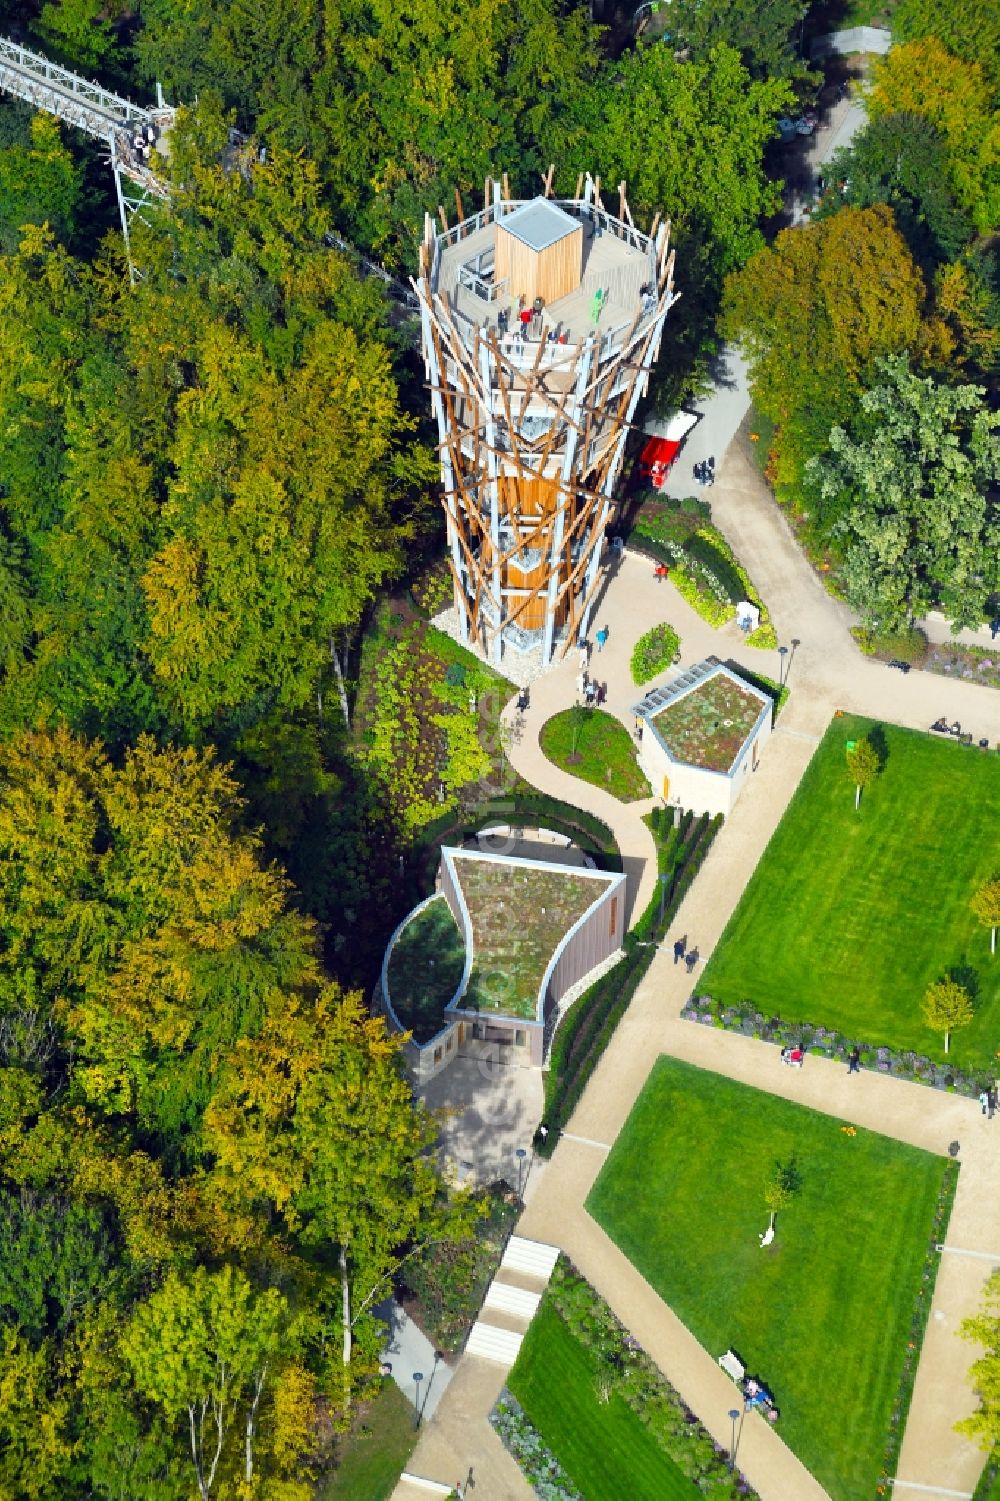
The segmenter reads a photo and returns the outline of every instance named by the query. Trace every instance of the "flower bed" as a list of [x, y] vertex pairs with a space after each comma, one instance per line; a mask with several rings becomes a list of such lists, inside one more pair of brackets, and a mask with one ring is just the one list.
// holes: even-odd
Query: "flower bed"
[[637, 685], [645, 684], [673, 663], [680, 644], [676, 631], [667, 623], [656, 626], [642, 635], [636, 643], [631, 658], [631, 676]]
[[684, 1019], [736, 1032], [781, 1046], [797, 1043], [809, 1053], [846, 1062], [848, 1055], [855, 1046], [859, 1047], [861, 1066], [871, 1070], [973, 1098], [977, 1097], [988, 1075], [983, 1071], [963, 1071], [911, 1051], [875, 1045], [832, 1029], [807, 1023], [784, 1021], [779, 1017], [769, 1018], [750, 1001], [725, 1005], [708, 996], [691, 997], [681, 1014]]
[[556, 1459], [511, 1393], [504, 1387], [490, 1415], [491, 1424], [541, 1501], [584, 1501], [583, 1497], [572, 1485]]
[[[717, 1443], [632, 1334], [620, 1323], [605, 1301], [565, 1258], [560, 1256], [541, 1307], [526, 1337], [524, 1346], [490, 1419], [539, 1496], [557, 1498], [578, 1494], [545, 1441], [566, 1443], [565, 1462], [573, 1468], [577, 1483], [586, 1484], [587, 1449], [577, 1444], [580, 1425], [591, 1431], [590, 1449], [625, 1439], [630, 1429], [638, 1445], [654, 1460], [660, 1486], [675, 1477], [683, 1490], [709, 1494], [717, 1501], [757, 1496], [740, 1473], [730, 1470], [728, 1450]], [[602, 1496], [629, 1493], [616, 1487], [613, 1472], [594, 1477], [594, 1491]], [[652, 1475], [640, 1461], [632, 1478], [640, 1495], [649, 1496]], [[630, 1450], [619, 1453], [622, 1480], [629, 1474]], [[553, 1404], [551, 1385], [558, 1377], [560, 1396]], [[525, 1406], [546, 1433], [544, 1439], [525, 1412]], [[546, 1483], [563, 1489], [544, 1489]], [[632, 1415], [622, 1422], [625, 1409]]]
[[931, 647], [923, 665], [926, 670], [948, 677], [1000, 689], [1000, 653], [984, 648], [948, 643]]
[[747, 644], [762, 649], [774, 649], [778, 643], [767, 609], [747, 573], [720, 532], [709, 522], [710, 509], [707, 503], [693, 498], [678, 502], [656, 497], [644, 502], [629, 541], [630, 548], [670, 567], [670, 579], [686, 602], [715, 629], [736, 617], [734, 594], [741, 595], [760, 610], [760, 626], [746, 638]]
[[876, 1489], [878, 1495], [892, 1494], [892, 1478], [895, 1474], [922, 1345], [934, 1292], [934, 1286], [940, 1255], [936, 1248], [945, 1239], [958, 1181], [959, 1164], [950, 1160], [946, 1165], [932, 1224], [931, 1235], [925, 1255], [921, 1286], [918, 1291], [896, 1400], [893, 1407], [883, 1460], [883, 1476]]

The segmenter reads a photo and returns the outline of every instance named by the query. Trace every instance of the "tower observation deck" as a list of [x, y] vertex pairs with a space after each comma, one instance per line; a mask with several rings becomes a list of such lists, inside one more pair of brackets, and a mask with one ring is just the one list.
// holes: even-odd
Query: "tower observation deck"
[[415, 289], [420, 303], [423, 357], [437, 426], [454, 598], [463, 638], [498, 663], [507, 649], [540, 653], [542, 665], [586, 635], [626, 441], [638, 400], [644, 394], [674, 294], [668, 221], [643, 234], [632, 221], [622, 184], [617, 216], [603, 207], [598, 180], [582, 179], [572, 200], [549, 197], [550, 171], [543, 197], [513, 201], [488, 181], [484, 210], [450, 227], [426, 220]]

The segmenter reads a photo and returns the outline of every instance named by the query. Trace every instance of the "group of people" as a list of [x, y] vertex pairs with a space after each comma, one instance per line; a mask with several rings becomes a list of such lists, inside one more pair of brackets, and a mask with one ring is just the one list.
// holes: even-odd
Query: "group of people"
[[576, 686], [578, 698], [586, 708], [601, 707], [605, 702], [607, 695], [607, 683], [596, 683], [589, 675], [586, 670], [581, 670], [577, 677]]
[[683, 960], [690, 975], [700, 960], [700, 956], [697, 945], [688, 950], [686, 936], [677, 938], [673, 945], [674, 964], [676, 965]]
[[693, 475], [696, 482], [704, 487], [708, 487], [714, 484], [715, 474], [715, 460], [713, 455], [707, 459], [693, 465]]
[[998, 1097], [996, 1088], [991, 1085], [983, 1088], [979, 1096], [982, 1114], [991, 1120], [996, 1112]]

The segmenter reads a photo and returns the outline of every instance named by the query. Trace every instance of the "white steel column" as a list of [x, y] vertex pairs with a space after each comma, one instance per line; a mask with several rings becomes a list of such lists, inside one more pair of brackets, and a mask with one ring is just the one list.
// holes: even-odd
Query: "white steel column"
[[431, 331], [431, 312], [428, 298], [430, 294], [425, 285], [419, 299], [423, 347], [426, 369], [431, 392], [432, 406], [438, 427], [448, 536], [455, 573], [454, 594], [462, 641], [469, 642], [469, 603], [460, 581], [466, 577], [459, 540], [459, 523], [456, 506], [456, 485], [450, 450], [447, 441], [448, 432], [441, 388], [445, 373], [438, 366], [437, 353]]
[[589, 629], [594, 590], [603, 547], [603, 539], [611, 507], [611, 497], [619, 476], [626, 443], [638, 402], [648, 387], [649, 373], [658, 353], [664, 325], [672, 300], [668, 291], [665, 296], [640, 366], [642, 372], [633, 385], [622, 428], [615, 441], [617, 450], [608, 470], [603, 489], [605, 499], [601, 508], [599, 531], [602, 541], [594, 545], [587, 569], [584, 587], [584, 609], [581, 617], [580, 634], [586, 640]]
[[578, 450], [582, 415], [589, 380], [596, 335], [591, 333], [580, 356], [572, 407], [566, 427], [567, 436], [553, 525], [553, 532], [550, 550], [550, 575], [547, 598], [542, 649], [542, 665], [546, 666], [551, 660], [554, 642], [555, 618], [560, 582], [562, 548], [565, 531], [565, 511], [571, 491], [571, 482]]
[[[482, 412], [486, 449], [487, 489], [490, 507], [490, 539], [492, 551], [492, 592], [497, 612], [495, 631], [490, 647], [490, 655], [497, 666], [502, 662], [503, 648], [502, 633], [505, 615], [500, 560], [499, 515], [499, 489], [491, 354], [486, 340], [478, 332], [479, 352], [479, 366], [483, 400]], [[511, 442], [516, 441], [511, 433]]]

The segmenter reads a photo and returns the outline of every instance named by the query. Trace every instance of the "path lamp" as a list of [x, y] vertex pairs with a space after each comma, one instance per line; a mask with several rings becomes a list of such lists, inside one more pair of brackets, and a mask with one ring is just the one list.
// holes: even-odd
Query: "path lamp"
[[778, 646], [779, 660], [779, 690], [784, 684], [785, 659], [788, 653], [788, 649], [785, 645]]
[[729, 1410], [728, 1415], [731, 1421], [731, 1435], [730, 1466], [731, 1470], [735, 1470], [737, 1436], [736, 1424], [740, 1417], [740, 1413], [738, 1409], [734, 1408]]
[[420, 1387], [424, 1379], [423, 1373], [418, 1370], [413, 1373], [413, 1379], [416, 1393], [415, 1402], [415, 1429], [419, 1429], [421, 1418]]
[[522, 1146], [516, 1149], [515, 1154], [518, 1164], [518, 1198], [523, 1199], [525, 1163], [527, 1152]]

